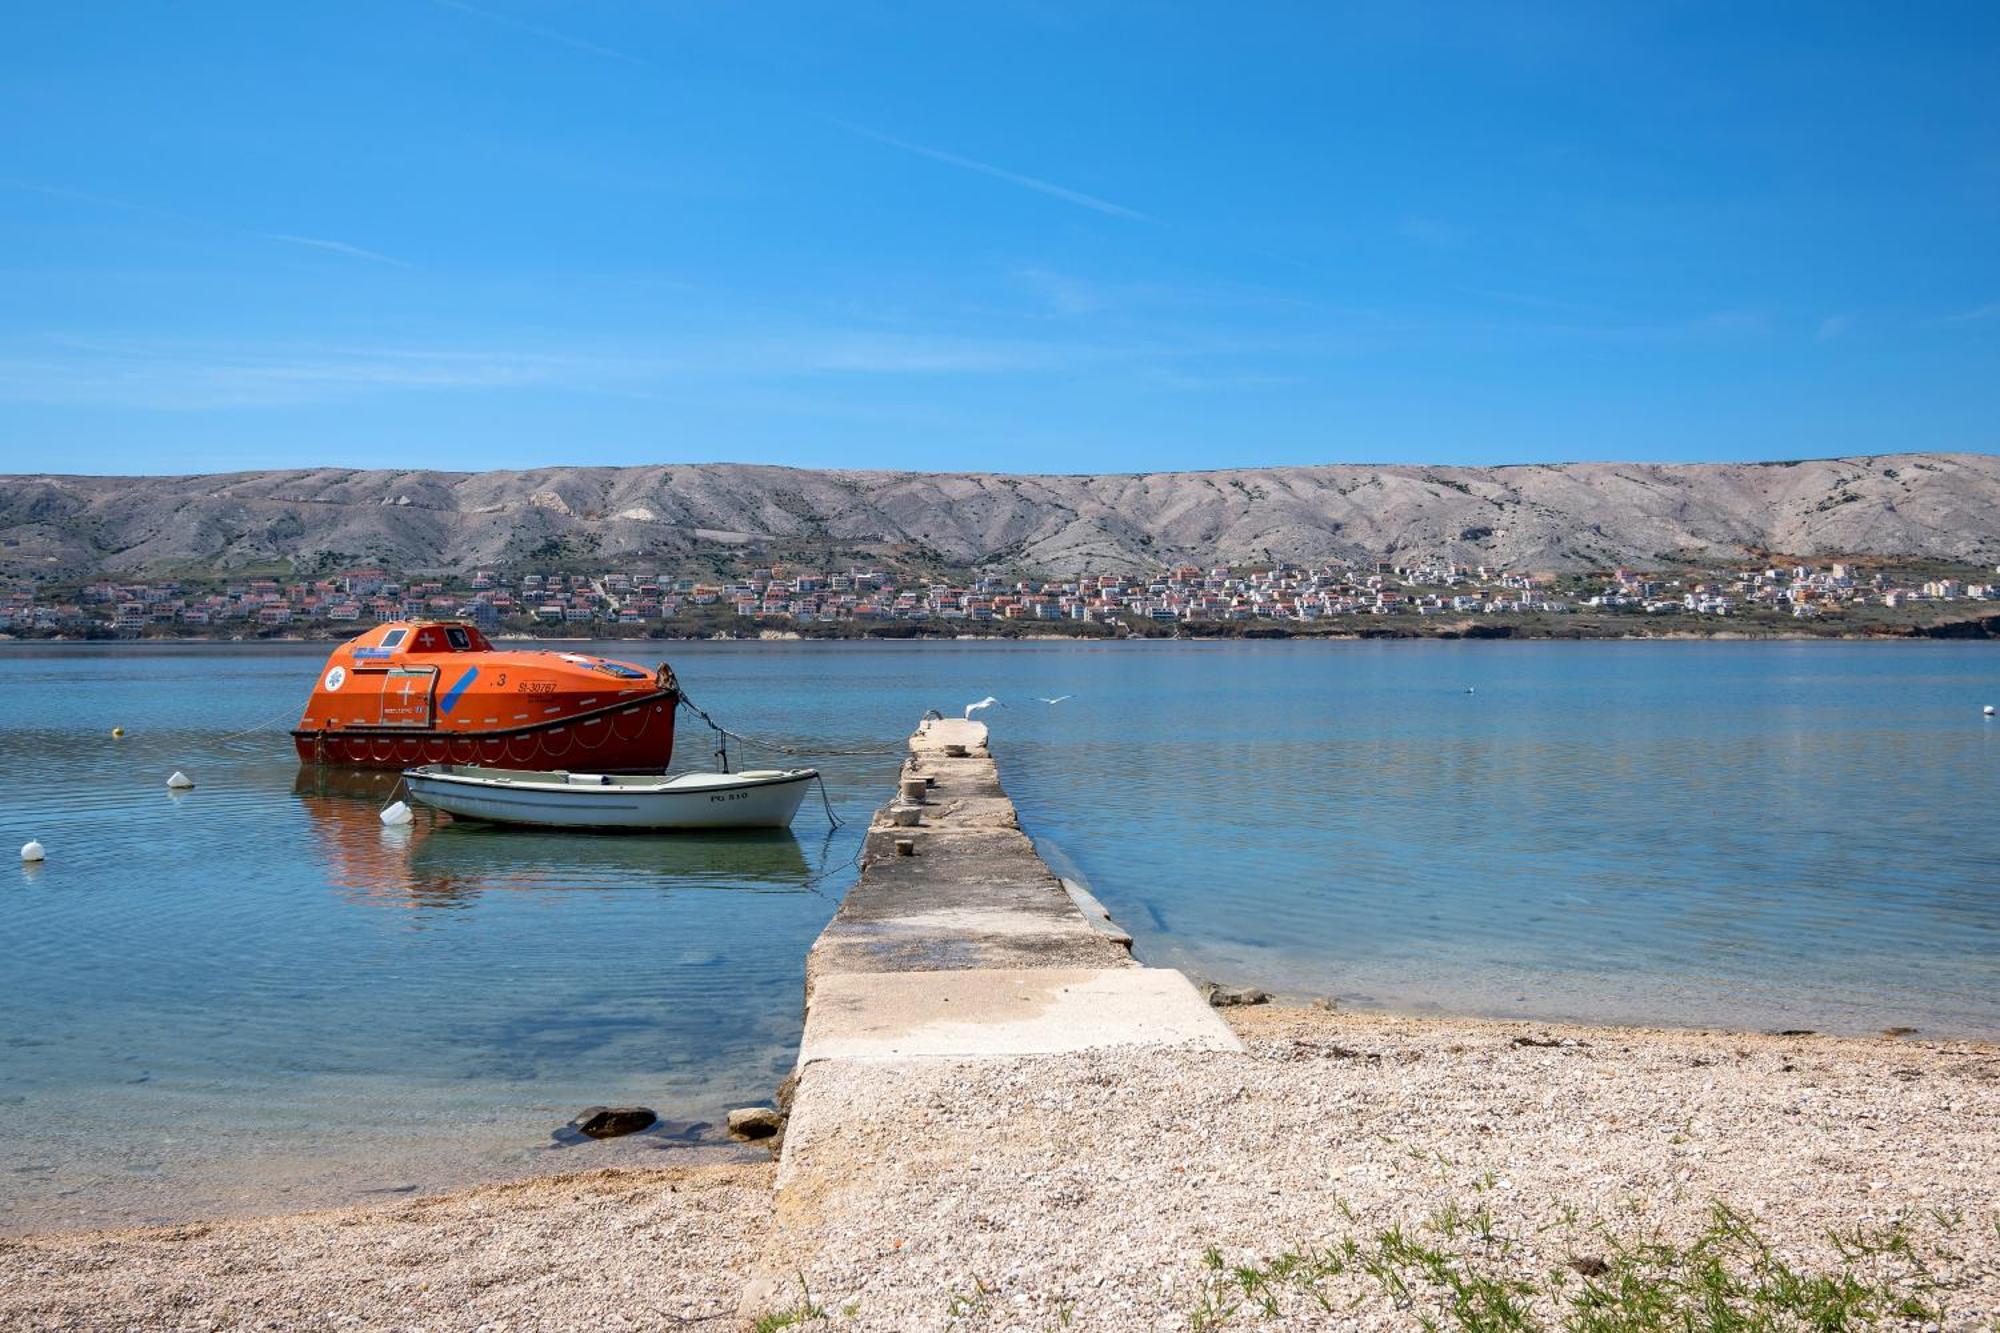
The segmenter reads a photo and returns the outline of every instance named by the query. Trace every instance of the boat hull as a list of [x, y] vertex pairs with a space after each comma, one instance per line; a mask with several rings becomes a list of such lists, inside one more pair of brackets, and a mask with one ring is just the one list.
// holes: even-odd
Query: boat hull
[[818, 774], [811, 769], [662, 780], [652, 783], [592, 784], [564, 773], [508, 773], [485, 777], [419, 767], [403, 774], [413, 799], [461, 818], [542, 827], [638, 830], [766, 829], [788, 827]]
[[469, 621], [385, 621], [332, 649], [292, 735], [299, 758], [310, 765], [399, 770], [427, 763], [456, 763], [520, 769], [585, 768], [600, 772], [661, 773], [671, 763], [679, 687], [668, 664], [653, 669], [584, 653], [497, 648]]
[[337, 729], [295, 729], [292, 733], [299, 760], [309, 764], [371, 769], [401, 770], [424, 764], [457, 764], [526, 769], [559, 765], [605, 773], [662, 772], [672, 760], [678, 693], [669, 689], [593, 710], [516, 727], [476, 731], [461, 729], [349, 726]]

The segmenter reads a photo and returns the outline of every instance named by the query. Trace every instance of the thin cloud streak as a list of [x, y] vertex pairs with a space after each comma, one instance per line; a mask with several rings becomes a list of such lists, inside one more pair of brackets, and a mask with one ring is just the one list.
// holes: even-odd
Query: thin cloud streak
[[277, 233], [263, 233], [264, 238], [299, 246], [318, 249], [369, 261], [407, 268], [412, 267], [409, 262], [340, 241]]
[[0, 186], [19, 191], [57, 198], [74, 200], [121, 208], [131, 208], [131, 205], [81, 191], [9, 177], [0, 178]]
[[208, 231], [317, 249], [349, 257], [406, 268], [413, 267], [409, 262], [341, 241], [280, 233], [258, 232], [175, 211], [84, 191], [13, 178], [0, 178], [0, 187], [54, 198], [74, 201], [167, 221]]
[[1006, 170], [997, 166], [905, 140], [845, 121], [831, 118], [834, 124], [851, 133], [894, 148], [968, 171], [983, 175], [1108, 215], [1143, 222], [1157, 222], [1152, 216], [1098, 197], [1033, 177]]
[[433, 0], [436, 4], [584, 52], [643, 67], [651, 63], [643, 58], [502, 14], [476, 7], [461, 0]]
[[0, 186], [46, 197], [91, 204], [95, 206], [157, 218], [200, 228], [241, 233], [238, 229], [228, 227], [203, 219], [174, 211], [81, 190], [9, 177], [0, 179]]
[[690, 330], [641, 345], [612, 348], [601, 343], [440, 347], [172, 340], [117, 343], [50, 334], [0, 346], [0, 401], [103, 409], [202, 412], [298, 407], [389, 394], [524, 391], [599, 397], [648, 397], [726, 382], [763, 384], [1063, 376], [1094, 372], [1135, 375], [1187, 392], [1275, 391], [1312, 380], [1312, 368], [1379, 351], [1385, 344], [1532, 337], [1646, 344], [1747, 339], [1769, 335], [1769, 322], [1757, 312], [1725, 310], [1675, 322], [1646, 325], [1363, 321], [1351, 328], [1308, 330], [1242, 340], [1196, 335], [1062, 339], [838, 327]]
[[1978, 322], [2000, 315], [2000, 302], [1989, 302], [1968, 310], [1938, 318], [1932, 322], [1942, 325], [1948, 325]]
[[388, 393], [531, 390], [598, 396], [644, 396], [672, 386], [730, 380], [765, 383], [833, 378], [951, 377], [1062, 373], [1090, 364], [1146, 356], [1142, 349], [1075, 343], [892, 334], [861, 330], [821, 329], [679, 340], [634, 351], [600, 352], [594, 349], [434, 348], [177, 342], [105, 342], [46, 335], [17, 350], [0, 345], [0, 402], [188, 412], [293, 407]]

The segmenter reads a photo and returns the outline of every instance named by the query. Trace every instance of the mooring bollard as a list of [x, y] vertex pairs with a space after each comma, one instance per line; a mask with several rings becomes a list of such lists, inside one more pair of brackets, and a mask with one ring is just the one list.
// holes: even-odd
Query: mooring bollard
[[929, 785], [929, 780], [920, 777], [902, 779], [900, 783], [900, 793], [904, 802], [914, 805], [920, 805], [924, 803]]
[[895, 839], [895, 848], [897, 856], [915, 856], [915, 838], [899, 837]]
[[920, 825], [922, 812], [918, 806], [896, 806], [892, 811], [892, 821], [896, 827], [916, 827]]
[[945, 748], [946, 757], [957, 758], [966, 758], [969, 753], [968, 748], [964, 744], [948, 743]]

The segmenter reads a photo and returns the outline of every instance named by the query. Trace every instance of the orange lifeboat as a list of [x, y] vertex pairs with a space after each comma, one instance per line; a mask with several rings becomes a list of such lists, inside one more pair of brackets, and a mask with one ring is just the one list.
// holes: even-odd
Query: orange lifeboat
[[335, 648], [327, 661], [297, 728], [292, 733], [299, 758], [305, 763], [395, 770], [425, 763], [456, 763], [518, 768], [564, 768], [608, 773], [665, 771], [671, 759], [680, 692], [670, 666], [650, 670], [625, 662], [569, 652], [497, 651], [474, 625], [460, 622], [399, 621], [385, 623]]

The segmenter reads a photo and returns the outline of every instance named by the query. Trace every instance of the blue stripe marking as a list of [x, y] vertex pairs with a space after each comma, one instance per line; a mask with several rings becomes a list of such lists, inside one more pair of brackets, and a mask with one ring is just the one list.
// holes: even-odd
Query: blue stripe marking
[[479, 674], [479, 669], [475, 667], [468, 670], [450, 689], [442, 698], [440, 702], [441, 710], [448, 714], [452, 711], [464, 691], [472, 684]]

